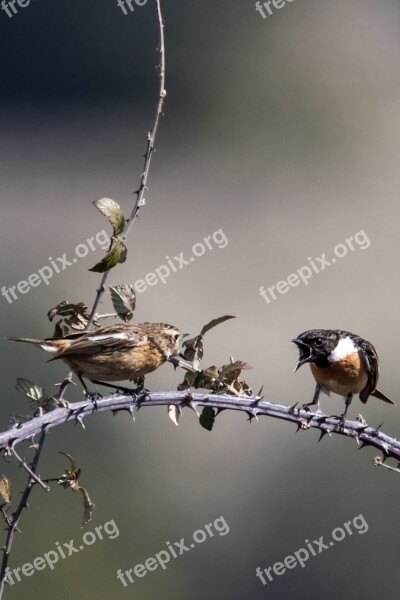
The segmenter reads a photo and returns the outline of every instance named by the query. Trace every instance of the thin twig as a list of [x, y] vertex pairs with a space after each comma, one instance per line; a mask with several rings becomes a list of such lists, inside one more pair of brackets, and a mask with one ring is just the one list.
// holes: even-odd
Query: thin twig
[[[159, 92], [154, 121], [151, 129], [147, 136], [147, 145], [144, 157], [144, 165], [138, 189], [134, 192], [136, 195], [136, 201], [129, 217], [126, 221], [123, 235], [126, 241], [134, 222], [141, 208], [145, 204], [144, 195], [147, 185], [152, 155], [155, 150], [155, 141], [161, 115], [166, 95], [165, 84], [165, 51], [164, 28], [161, 10], [160, 0], [156, 0], [159, 29], [159, 52], [160, 56], [159, 69]], [[110, 270], [107, 270], [102, 276], [90, 314], [88, 322], [85, 329], [89, 329], [95, 319], [98, 306], [105, 291], [105, 286]], [[68, 384], [63, 385], [66, 381], [71, 379], [73, 374], [70, 370], [65, 378], [56, 400], [62, 401], [65, 390]]]
[[36, 417], [7, 431], [0, 433], [0, 447], [5, 449], [11, 445], [16, 445], [38, 433], [45, 427], [47, 429], [61, 425], [69, 421], [77, 421], [91, 415], [103, 412], [133, 411], [138, 409], [172, 404], [184, 408], [211, 407], [219, 411], [228, 410], [244, 412], [252, 419], [266, 416], [291, 422], [297, 425], [297, 430], [319, 429], [321, 436], [336, 434], [355, 439], [360, 448], [369, 445], [381, 450], [384, 458], [392, 457], [400, 462], [400, 441], [392, 438], [364, 422], [347, 420], [341, 425], [338, 418], [320, 413], [311, 413], [304, 409], [275, 404], [257, 397], [239, 397], [234, 395], [181, 391], [170, 391], [168, 392], [151, 392], [139, 395], [116, 394], [96, 400], [95, 404], [89, 400], [71, 404], [66, 408], [58, 408], [44, 415]]
[[[11, 526], [12, 522], [12, 518], [7, 514], [6, 510], [3, 505], [1, 508], [1, 512], [4, 519], [8, 526]], [[7, 509], [10, 505], [9, 502], [8, 504], [7, 502]]]
[[26, 470], [31, 477], [38, 484], [46, 491], [50, 491], [50, 488], [44, 484], [40, 478], [32, 471], [26, 462], [26, 461], [21, 458], [16, 451], [14, 447], [11, 447], [10, 450], [14, 455], [17, 459], [22, 467]]
[[3, 597], [6, 581], [7, 570], [9, 562], [9, 558], [13, 543], [15, 534], [18, 529], [19, 521], [23, 511], [27, 506], [28, 500], [37, 478], [35, 476], [46, 435], [46, 431], [43, 427], [40, 431], [40, 438], [33, 458], [31, 470], [32, 474], [29, 475], [27, 483], [23, 492], [18, 506], [15, 512], [9, 518], [9, 523], [7, 529], [7, 536], [5, 545], [3, 549], [3, 557], [0, 572], [0, 599]]
[[[165, 87], [165, 53], [164, 28], [160, 4], [160, 0], [156, 0], [159, 26], [159, 52], [160, 56], [159, 71], [159, 77], [160, 79], [158, 100], [153, 125], [147, 137], [147, 145], [144, 157], [144, 165], [138, 189], [134, 192], [136, 195], [136, 201], [129, 217], [126, 222], [123, 234], [124, 238], [127, 239], [134, 222], [141, 208], [145, 204], [144, 195], [147, 185], [152, 155], [155, 149], [155, 141], [157, 132], [166, 94]], [[90, 315], [88, 323], [86, 328], [89, 328], [95, 316], [98, 305], [105, 290], [105, 284], [110, 271], [106, 271], [102, 277]]]

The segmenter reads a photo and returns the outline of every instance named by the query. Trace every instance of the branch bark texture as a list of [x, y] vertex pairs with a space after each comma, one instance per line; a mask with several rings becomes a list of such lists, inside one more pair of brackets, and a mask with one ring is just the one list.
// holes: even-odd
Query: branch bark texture
[[[115, 394], [100, 399], [95, 403], [86, 400], [63, 407], [15, 426], [0, 434], [0, 449], [10, 448], [49, 429], [70, 421], [82, 422], [84, 418], [97, 413], [127, 411], [133, 415], [139, 409], [161, 406], [175, 405], [182, 408], [189, 407], [197, 411], [198, 407], [211, 407], [219, 411], [230, 410], [244, 412], [251, 418], [258, 418], [265, 416], [280, 419], [294, 423], [300, 429], [318, 429], [322, 436], [335, 434], [353, 438], [361, 447], [369, 445], [381, 450], [384, 458], [392, 457], [400, 462], [400, 441], [363, 422], [346, 420], [341, 426], [337, 417], [328, 416], [321, 413], [312, 413], [305, 410], [272, 403], [258, 397], [243, 398], [232, 395], [222, 395], [196, 392], [192, 393], [173, 391], [167, 392], [153, 392], [135, 396], [124, 394]], [[219, 426], [217, 421], [214, 427]]]

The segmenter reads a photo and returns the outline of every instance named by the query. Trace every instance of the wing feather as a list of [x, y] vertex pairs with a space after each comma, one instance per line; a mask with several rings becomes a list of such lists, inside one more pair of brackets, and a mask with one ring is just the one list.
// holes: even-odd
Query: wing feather
[[68, 348], [61, 352], [51, 360], [77, 355], [89, 355], [99, 353], [106, 354], [121, 350], [128, 350], [148, 342], [148, 335], [140, 328], [135, 326], [117, 325], [115, 326], [108, 326], [80, 334], [73, 334], [62, 339], [69, 339], [71, 343]]
[[366, 340], [360, 339], [358, 344], [363, 354], [364, 360], [365, 360], [368, 372], [368, 381], [366, 386], [361, 392], [359, 396], [361, 401], [365, 404], [368, 398], [376, 389], [379, 377], [379, 364], [377, 352], [372, 344]]

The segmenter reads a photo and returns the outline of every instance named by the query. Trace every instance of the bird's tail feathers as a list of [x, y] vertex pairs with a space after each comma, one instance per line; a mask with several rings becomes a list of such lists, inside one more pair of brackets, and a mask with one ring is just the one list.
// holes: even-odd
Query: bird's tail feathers
[[8, 339], [13, 341], [29, 343], [38, 346], [44, 350], [48, 352], [53, 352], [53, 353], [57, 352], [59, 348], [58, 348], [57, 344], [49, 340], [43, 340], [28, 338], [23, 338], [9, 337]]
[[396, 406], [396, 403], [395, 403], [384, 395], [384, 394], [377, 389], [375, 391], [371, 393], [372, 396], [377, 398], [383, 401], [392, 405]]

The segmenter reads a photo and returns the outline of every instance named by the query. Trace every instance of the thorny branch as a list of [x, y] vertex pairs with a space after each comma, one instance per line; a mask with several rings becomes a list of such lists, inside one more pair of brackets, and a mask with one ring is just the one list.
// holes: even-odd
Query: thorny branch
[[[32, 463], [30, 469], [31, 473], [28, 478], [27, 483], [21, 497], [20, 501], [16, 510], [11, 516], [11, 518], [7, 517], [7, 536], [5, 544], [3, 548], [3, 557], [0, 572], [0, 598], [2, 598], [6, 582], [6, 570], [8, 566], [10, 554], [14, 539], [15, 533], [18, 529], [19, 521], [23, 511], [27, 506], [28, 500], [35, 483], [37, 483], [38, 479], [36, 472], [46, 436], [46, 430], [42, 427], [40, 434], [39, 442], [36, 448]], [[13, 445], [11, 442], [8, 447], [13, 449]]]
[[95, 413], [129, 411], [132, 415], [141, 408], [168, 405], [191, 408], [197, 412], [197, 407], [210, 407], [219, 412], [226, 410], [240, 411], [246, 413], [250, 419], [266, 416], [295, 423], [300, 431], [313, 428], [321, 432], [320, 439], [326, 435], [338, 434], [355, 439], [360, 448], [369, 445], [375, 447], [383, 453], [383, 461], [390, 456], [400, 462], [400, 441], [392, 438], [364, 422], [346, 420], [342, 426], [338, 418], [320, 413], [311, 413], [304, 409], [275, 404], [258, 397], [239, 397], [235, 395], [169, 391], [170, 392], [150, 392], [136, 395], [116, 394], [99, 399], [95, 403], [87, 400], [71, 404], [67, 407], [62, 407], [18, 425], [0, 434], [0, 449], [6, 449], [49, 429], [69, 421], [81, 422], [86, 417]]
[[[159, 69], [159, 93], [154, 122], [151, 130], [148, 134], [146, 151], [144, 155], [144, 166], [136, 196], [136, 200], [131, 213], [125, 225], [123, 235], [126, 240], [134, 221], [141, 207], [145, 204], [144, 195], [148, 178], [152, 154], [153, 154], [156, 135], [166, 93], [165, 88], [165, 52], [163, 23], [160, 2], [161, 0], [156, 0], [159, 29], [159, 52], [160, 56]], [[3, 596], [6, 579], [6, 570], [9, 561], [9, 557], [18, 523], [22, 513], [27, 504], [34, 483], [40, 483], [46, 490], [46, 487], [35, 474], [45, 439], [46, 429], [41, 426], [38, 430], [41, 435], [39, 444], [35, 451], [31, 468], [17, 456], [14, 450], [14, 443], [7, 443], [6, 446], [12, 450], [22, 466], [28, 471], [29, 477], [17, 509], [12, 518], [12, 522], [7, 520], [7, 537], [0, 574], [0, 600]], [[102, 276], [86, 328], [90, 328], [102, 296], [105, 290], [105, 284], [110, 271], [106, 271]], [[60, 386], [57, 399], [62, 406], [63, 398], [66, 388], [72, 381], [72, 371], [68, 372]]]

